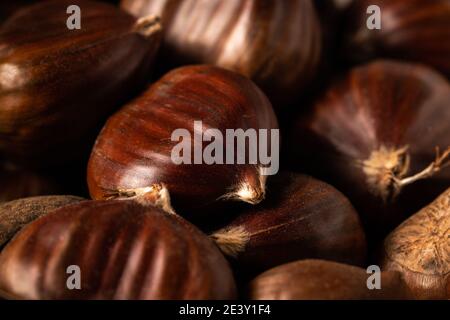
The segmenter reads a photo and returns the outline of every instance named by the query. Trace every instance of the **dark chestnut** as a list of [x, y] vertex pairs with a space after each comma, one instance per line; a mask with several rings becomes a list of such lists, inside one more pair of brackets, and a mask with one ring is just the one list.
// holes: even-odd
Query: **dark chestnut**
[[[353, 1], [346, 18], [347, 26], [345, 31], [347, 49], [343, 54], [357, 61], [366, 60], [380, 56], [420, 62], [432, 66], [450, 77], [450, 44], [450, 2], [446, 0], [363, 0]], [[374, 5], [380, 7], [381, 29], [370, 30], [367, 26], [368, 13], [367, 8]]]
[[8, 241], [24, 226], [38, 218], [58, 208], [84, 200], [82, 197], [58, 195], [56, 196], [43, 196], [24, 198], [0, 204], [0, 248]]
[[[122, 201], [86, 201], [59, 209], [50, 213], [28, 225], [14, 237], [0, 254], [0, 292], [5, 298], [26, 299], [231, 299], [235, 298], [235, 286], [232, 274], [226, 260], [211, 240], [192, 225], [178, 216], [169, 214], [146, 203], [145, 199]], [[78, 270], [79, 280], [78, 287], [68, 286], [69, 270]]]
[[164, 56], [172, 65], [205, 63], [220, 66], [243, 74], [250, 78], [267, 93], [271, 100], [279, 102], [274, 105], [278, 108], [285, 108], [284, 102], [291, 100], [312, 80], [321, 56], [321, 35], [320, 26], [312, 0], [291, 0], [287, 1], [271, 0], [148, 0], [122, 0], [121, 7], [137, 16], [144, 16], [150, 14], [161, 16], [165, 27]]
[[[212, 66], [187, 66], [170, 72], [149, 88], [143, 95], [127, 105], [109, 119], [99, 136], [92, 152], [88, 167], [88, 182], [90, 193], [93, 199], [117, 199], [135, 196], [154, 184], [164, 184], [170, 192], [175, 208], [181, 214], [198, 215], [202, 208], [209, 208], [224, 200], [236, 200], [253, 204], [261, 202], [265, 195], [265, 166], [258, 161], [252, 164], [247, 158], [241, 165], [237, 159], [238, 153], [225, 142], [228, 130], [266, 129], [268, 141], [266, 145], [279, 144], [271, 130], [277, 128], [277, 121], [270, 103], [262, 92], [248, 79], [236, 73]], [[210, 143], [196, 142], [198, 135], [211, 137], [211, 129], [223, 135], [222, 146], [218, 147], [222, 152], [222, 159], [217, 159], [212, 163], [206, 163], [203, 158], [197, 162], [197, 153], [201, 159]], [[179, 137], [173, 141], [173, 133], [179, 128], [191, 136], [185, 139], [192, 148], [183, 155], [188, 157], [189, 162], [175, 163], [172, 157], [175, 146], [179, 145]], [[246, 143], [245, 148], [247, 157], [250, 149], [262, 145], [261, 138], [256, 144]], [[215, 210], [207, 210], [209, 215], [214, 215]], [[233, 164], [223, 159], [230, 157]], [[216, 136], [210, 140], [218, 141]], [[199, 126], [195, 121], [201, 121]]]
[[309, 113], [298, 118], [294, 126], [292, 136], [287, 144], [291, 146], [295, 167], [303, 165], [327, 182], [331, 183], [348, 196], [362, 217], [368, 229], [383, 236], [407, 217], [428, 203], [447, 188], [450, 183], [450, 170], [442, 170], [449, 161], [450, 149], [450, 87], [448, 82], [436, 72], [424, 66], [381, 60], [352, 69], [344, 78], [333, 84], [315, 104]]
[[232, 257], [238, 271], [253, 274], [261, 272], [278, 265], [305, 258], [316, 258], [332, 260], [360, 265], [365, 264], [366, 250], [365, 236], [358, 215], [346, 197], [331, 186], [308, 176], [284, 172], [269, 180], [267, 199], [260, 204], [241, 214], [224, 228], [216, 232], [212, 236], [224, 253]]
[[398, 271], [402, 273], [406, 283], [410, 288], [416, 298], [421, 299], [450, 299], [450, 188], [432, 203], [405, 221], [388, 236], [384, 244], [384, 254], [383, 269]]
[[367, 283], [370, 276], [364, 269], [334, 262], [319, 260], [302, 260], [280, 266], [272, 269], [258, 276], [250, 283], [248, 297], [251, 299], [262, 300], [348, 300], [411, 299], [410, 293], [399, 273], [391, 271], [381, 273], [380, 278], [380, 289], [369, 289]]
[[[90, 136], [95, 133], [100, 122], [112, 112], [125, 99], [145, 83], [153, 57], [156, 53], [160, 40], [160, 25], [157, 18], [143, 18], [139, 20], [109, 4], [83, 0], [51, 0], [29, 6], [19, 11], [2, 24], [0, 31], [0, 149], [6, 156], [31, 166], [49, 166], [54, 163], [62, 163], [80, 155], [81, 151], [89, 149], [91, 145]], [[67, 23], [67, 6], [77, 4], [81, 9], [81, 29], [69, 30]]]

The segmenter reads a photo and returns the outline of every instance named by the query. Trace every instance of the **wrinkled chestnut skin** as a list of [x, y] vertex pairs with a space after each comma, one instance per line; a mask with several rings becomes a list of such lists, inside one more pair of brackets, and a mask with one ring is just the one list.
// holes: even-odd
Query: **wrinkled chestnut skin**
[[432, 203], [405, 221], [388, 236], [384, 243], [384, 256], [382, 265], [385, 270], [392, 270], [401, 272], [407, 284], [417, 299], [450, 299], [450, 188], [440, 196]]
[[[448, 58], [450, 54], [450, 2], [446, 0], [407, 0], [355, 0], [345, 20], [348, 24], [344, 33], [347, 38], [347, 49], [343, 56], [352, 57], [357, 61], [366, 60], [376, 57], [386, 57], [414, 61], [430, 65], [450, 77], [450, 62]], [[366, 12], [369, 5], [378, 5], [381, 10], [381, 30], [369, 30], [365, 24], [369, 16]]]
[[276, 108], [283, 109], [290, 105], [285, 103], [290, 101], [313, 79], [321, 54], [321, 35], [320, 26], [313, 3], [309, 0], [291, 0], [287, 1], [269, 0], [122, 0], [120, 7], [137, 16], [155, 14], [162, 17], [165, 28], [164, 55], [172, 64], [212, 64], [238, 72], [250, 78], [267, 93]]
[[[433, 176], [403, 187], [396, 196], [392, 191], [394, 180], [386, 180], [385, 191], [388, 196], [385, 200], [373, 186], [365, 171], [371, 167], [363, 163], [383, 147], [398, 150], [407, 146], [405, 155], [409, 154], [409, 164], [406, 157], [400, 157], [399, 167], [403, 166], [408, 169], [406, 173], [395, 167], [387, 173], [386, 177], [397, 175], [409, 176], [421, 171], [435, 160], [435, 147], [445, 150], [450, 144], [450, 87], [447, 81], [437, 73], [423, 66], [383, 60], [379, 60], [353, 69], [342, 79], [333, 84], [315, 104], [309, 113], [300, 117], [296, 120], [287, 145], [291, 146], [292, 167], [296, 168], [304, 166], [307, 172], [312, 172], [323, 180], [331, 183], [348, 196], [362, 218], [368, 232], [380, 240], [403, 220], [430, 202], [450, 185], [450, 171], [444, 169]], [[390, 165], [388, 161], [382, 161], [382, 165]]]
[[[211, 66], [190, 66], [177, 69], [169, 73], [154, 84], [141, 96], [127, 105], [110, 118], [97, 139], [90, 158], [88, 168], [88, 182], [90, 193], [93, 199], [109, 199], [120, 190], [124, 190], [149, 187], [154, 184], [164, 184], [169, 191], [173, 201], [174, 207], [179, 214], [197, 216], [202, 209], [224, 201], [220, 200], [225, 196], [230, 199], [256, 203], [263, 199], [265, 188], [259, 165], [248, 164], [194, 164], [194, 146], [192, 146], [192, 163], [176, 165], [171, 158], [172, 150], [180, 141], [170, 141], [174, 130], [182, 128], [189, 130], [193, 141], [194, 121], [202, 120], [204, 132], [208, 127], [221, 130], [225, 141], [225, 129], [277, 129], [277, 121], [269, 101], [261, 91], [248, 79], [236, 73]], [[239, 191], [244, 186], [249, 187], [251, 197], [239, 199]], [[210, 217], [215, 214], [214, 210], [205, 210]], [[224, 158], [227, 151], [224, 147]], [[203, 149], [208, 143], [204, 142]]]
[[[229, 299], [235, 298], [235, 287], [233, 277], [225, 259], [214, 244], [204, 235], [193, 226], [178, 216], [168, 214], [152, 206], [146, 206], [134, 201], [87, 201], [57, 210], [35, 221], [24, 228], [6, 247], [0, 254], [0, 291], [6, 298], [31, 299]], [[79, 265], [81, 274], [81, 290], [69, 290], [65, 284], [69, 276], [65, 271], [72, 265]]]
[[9, 166], [2, 166], [0, 163], [0, 203], [26, 197], [36, 196], [50, 194], [57, 194], [61, 192], [63, 188], [55, 179], [47, 174]]
[[[267, 200], [243, 213], [221, 230], [212, 235], [224, 252], [235, 257], [231, 258], [239, 272], [246, 270], [248, 274], [255, 274], [279, 265], [301, 259], [314, 258], [332, 260], [359, 265], [364, 265], [366, 256], [366, 249], [365, 236], [358, 215], [348, 200], [338, 191], [329, 185], [311, 177], [303, 175], [284, 172], [269, 180]], [[233, 252], [236, 247], [229, 243], [230, 239], [222, 238], [230, 235], [239, 230], [243, 238], [242, 247]]]
[[54, 210], [64, 206], [83, 201], [84, 199], [76, 196], [58, 195], [53, 196], [46, 196], [30, 197], [16, 200], [0, 204], [0, 248], [15, 235], [22, 227], [40, 217]]
[[[0, 30], [0, 110], [0, 151], [7, 156], [30, 166], [47, 166], [80, 157], [92, 144], [99, 125], [121, 102], [143, 85], [160, 40], [160, 34], [157, 30], [148, 36], [144, 36], [142, 28], [137, 28], [135, 18], [109, 4], [82, 0], [72, 1], [68, 0], [56, 1], [52, 0], [38, 3], [20, 10], [3, 24]], [[71, 3], [80, 6], [82, 13], [82, 25], [80, 30], [68, 30], [66, 23], [69, 16], [65, 11]]]
[[256, 277], [249, 285], [249, 298], [257, 300], [362, 300], [411, 299], [410, 293], [403, 281], [399, 272], [385, 272], [381, 273], [381, 290], [369, 290], [367, 286], [367, 280], [371, 274], [361, 268], [333, 262], [321, 260], [302, 260], [280, 266], [272, 269]]

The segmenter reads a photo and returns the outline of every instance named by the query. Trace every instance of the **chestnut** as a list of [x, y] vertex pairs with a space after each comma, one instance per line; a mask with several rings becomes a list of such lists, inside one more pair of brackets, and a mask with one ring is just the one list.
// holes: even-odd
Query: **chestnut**
[[[448, 57], [450, 53], [450, 48], [448, 44], [450, 40], [450, 2], [446, 0], [411, 0], [407, 1], [401, 0], [359, 0], [353, 2], [346, 17], [347, 25], [344, 34], [346, 35], [344, 56], [348, 57], [355, 61], [362, 61], [382, 56], [383, 57], [414, 61], [430, 65], [450, 77], [450, 63]], [[381, 29], [370, 30], [367, 26], [367, 7], [377, 5], [381, 11]]]
[[[253, 204], [259, 203], [265, 197], [266, 167], [259, 160], [252, 164], [248, 158], [250, 148], [259, 147], [266, 138], [259, 139], [256, 144], [245, 143], [246, 159], [241, 165], [237, 159], [239, 153], [224, 140], [230, 130], [258, 130], [263, 129], [268, 133], [266, 146], [278, 144], [272, 129], [277, 130], [277, 121], [270, 103], [264, 94], [248, 79], [236, 73], [212, 66], [188, 66], [173, 70], [151, 86], [144, 94], [128, 104], [110, 118], [97, 139], [88, 164], [88, 184], [90, 193], [93, 199], [122, 199], [138, 195], [154, 184], [165, 184], [173, 201], [174, 207], [178, 213], [195, 217], [214, 214], [216, 205], [232, 200]], [[212, 131], [222, 134], [222, 159], [214, 159], [214, 163], [206, 163], [202, 157], [208, 147], [196, 138], [200, 135], [209, 137]], [[183, 155], [188, 157], [187, 162], [176, 162], [173, 158], [175, 147], [187, 141], [191, 151], [182, 151]], [[178, 128], [190, 136], [183, 137], [182, 141], [172, 138]], [[223, 161], [230, 157], [232, 161]]]
[[424, 66], [385, 60], [379, 60], [352, 69], [341, 79], [335, 82], [313, 106], [309, 112], [300, 116], [295, 120], [288, 145], [294, 146], [290, 150], [291, 165], [296, 168], [304, 166], [306, 170], [331, 183], [348, 196], [362, 217], [368, 231], [381, 239], [399, 223], [429, 202], [446, 189], [450, 183], [450, 170], [443, 170], [449, 161], [450, 149], [450, 84], [436, 72]]
[[383, 269], [388, 270], [400, 271], [416, 299], [450, 299], [450, 188], [432, 203], [424, 208], [404, 222], [391, 233], [384, 242], [384, 248]]
[[364, 300], [411, 299], [410, 293], [399, 273], [394, 271], [382, 272], [380, 276], [380, 289], [369, 289], [367, 283], [370, 276], [364, 269], [339, 263], [321, 260], [301, 260], [274, 268], [258, 276], [250, 283], [248, 291], [248, 298], [258, 300]]
[[[159, 19], [155, 17], [148, 17], [137, 20], [130, 15], [109, 4], [83, 0], [49, 0], [23, 8], [3, 23], [0, 29], [0, 138], [0, 152], [9, 158], [30, 166], [50, 166], [76, 159], [91, 147], [91, 136], [95, 136], [99, 124], [126, 98], [145, 83], [153, 57], [158, 49], [161, 36]], [[82, 9], [82, 29], [69, 30], [67, 26], [67, 7], [75, 3]]]
[[255, 274], [285, 263], [306, 258], [316, 258], [332, 260], [359, 265], [364, 265], [366, 256], [366, 249], [365, 236], [358, 215], [346, 197], [330, 185], [308, 176], [286, 172], [282, 172], [270, 180], [268, 186], [268, 195], [265, 201], [241, 214], [225, 227], [211, 235], [223, 252], [232, 258], [237, 270], [241, 272], [245, 271], [249, 274]]
[[163, 56], [171, 65], [190, 64], [212, 64], [238, 72], [250, 78], [267, 93], [277, 108], [284, 109], [315, 75], [321, 54], [321, 30], [312, 0], [291, 0], [287, 1], [271, 0], [143, 0], [121, 0], [121, 8], [137, 16], [144, 16], [150, 14], [161, 16], [165, 31]]
[[57, 195], [55, 196], [41, 196], [25, 198], [12, 201], [0, 204], [0, 248], [8, 241], [24, 226], [38, 218], [58, 208], [85, 200], [75, 196]]
[[[121, 201], [85, 201], [58, 209], [29, 224], [14, 237], [0, 254], [0, 293], [4, 298], [27, 299], [199, 299], [235, 299], [235, 286], [232, 274], [226, 260], [211, 240], [197, 229], [179, 216], [165, 212], [151, 205], [143, 198], [133, 200]], [[77, 275], [79, 282], [69, 282], [71, 275]]]

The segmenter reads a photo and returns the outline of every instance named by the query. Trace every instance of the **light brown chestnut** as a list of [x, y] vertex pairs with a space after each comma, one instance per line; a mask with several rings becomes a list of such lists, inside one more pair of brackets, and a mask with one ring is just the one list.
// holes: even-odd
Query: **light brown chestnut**
[[[205, 299], [234, 299], [236, 294], [233, 276], [226, 260], [212, 241], [192, 225], [180, 217], [161, 210], [153, 206], [144, 197], [135, 200], [121, 201], [86, 201], [56, 210], [29, 224], [16, 235], [0, 254], [0, 293], [4, 298], [27, 299]], [[79, 282], [70, 282], [70, 270], [78, 270]], [[68, 282], [77, 288], [69, 287]]]
[[6, 242], [10, 240], [16, 233], [26, 225], [40, 217], [45, 215], [50, 212], [61, 207], [85, 200], [83, 198], [72, 196], [57, 195], [55, 196], [43, 196], [24, 198], [0, 204], [0, 247], [4, 246]]
[[287, 1], [267, 0], [123, 0], [120, 7], [137, 16], [152, 14], [162, 17], [165, 31], [164, 48], [164, 56], [171, 64], [193, 64], [204, 63], [217, 65], [243, 74], [250, 78], [267, 93], [278, 109], [288, 107], [283, 102], [292, 100], [313, 79], [321, 54], [321, 35], [320, 26], [312, 0], [291, 0]]
[[450, 189], [449, 189], [430, 204], [404, 222], [388, 236], [384, 243], [384, 252], [383, 269], [388, 270], [394, 270], [402, 273], [406, 283], [410, 288], [416, 298], [421, 299], [450, 299]]
[[331, 186], [308, 176], [286, 172], [282, 172], [270, 180], [268, 186], [268, 198], [260, 204], [239, 214], [231, 223], [211, 235], [224, 253], [230, 256], [236, 270], [240, 273], [245, 273], [253, 276], [272, 267], [301, 259], [312, 258], [332, 260], [359, 265], [365, 265], [366, 251], [365, 236], [357, 213], [345, 196]]
[[[30, 166], [49, 166], [63, 163], [83, 157], [90, 148], [101, 124], [121, 103], [145, 84], [153, 58], [159, 46], [161, 36], [159, 18], [147, 17], [139, 20], [109, 4], [84, 0], [51, 0], [24, 7], [2, 24], [0, 32], [0, 151], [7, 157]], [[80, 29], [69, 29], [67, 8], [75, 3], [82, 9], [82, 24]]]
[[[118, 199], [132, 197], [138, 195], [154, 184], [164, 184], [169, 191], [176, 211], [183, 215], [199, 216], [206, 213], [211, 218], [216, 212], [215, 206], [231, 200], [253, 204], [259, 203], [264, 198], [266, 181], [265, 168], [258, 157], [253, 163], [249, 156], [250, 148], [261, 151], [263, 138], [270, 154], [271, 146], [278, 146], [277, 136], [272, 130], [278, 128], [277, 120], [269, 101], [253, 82], [239, 74], [220, 68], [202, 65], [184, 67], [173, 70], [151, 86], [144, 94], [128, 104], [109, 119], [98, 137], [90, 158], [88, 168], [88, 182], [90, 193], [93, 199]], [[227, 131], [248, 130], [250, 128], [257, 136], [262, 128], [267, 134], [253, 144], [245, 143], [245, 160], [239, 164], [238, 156], [243, 156], [242, 151], [236, 152], [238, 142], [227, 139]], [[208, 152], [212, 140], [219, 143], [219, 154], [222, 150], [222, 156], [210, 163], [206, 162], [204, 155]], [[187, 161], [179, 162], [174, 161], [173, 154], [177, 155], [186, 153]], [[190, 136], [173, 138], [175, 130], [182, 130]], [[181, 142], [189, 144], [189, 151], [176, 151]], [[211, 130], [220, 133], [222, 140], [212, 135]], [[210, 141], [204, 141], [200, 136], [209, 137]], [[235, 146], [231, 148], [229, 142]]]
[[400, 272], [383, 272], [380, 277], [380, 281], [381, 289], [369, 289], [367, 283], [370, 274], [361, 268], [333, 262], [321, 260], [302, 260], [280, 266], [272, 269], [256, 277], [249, 285], [248, 296], [251, 299], [262, 300], [348, 300], [411, 299], [411, 295], [402, 278]]

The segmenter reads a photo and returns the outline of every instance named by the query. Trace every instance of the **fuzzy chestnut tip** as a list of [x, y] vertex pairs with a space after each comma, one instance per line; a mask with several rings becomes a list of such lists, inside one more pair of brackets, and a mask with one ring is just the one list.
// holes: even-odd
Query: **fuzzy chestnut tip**
[[138, 33], [147, 38], [151, 37], [153, 35], [161, 32], [162, 30], [162, 26], [160, 17], [152, 15], [148, 16], [146, 16], [138, 19], [135, 24], [134, 26], [134, 30]]

